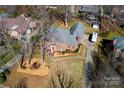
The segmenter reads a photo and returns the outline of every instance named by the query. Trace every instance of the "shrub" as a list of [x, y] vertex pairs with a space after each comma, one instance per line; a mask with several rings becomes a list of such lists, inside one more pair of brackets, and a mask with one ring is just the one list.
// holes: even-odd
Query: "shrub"
[[1, 72], [3, 73], [0, 73], [0, 84], [4, 83], [6, 80], [6, 78], [5, 73]]

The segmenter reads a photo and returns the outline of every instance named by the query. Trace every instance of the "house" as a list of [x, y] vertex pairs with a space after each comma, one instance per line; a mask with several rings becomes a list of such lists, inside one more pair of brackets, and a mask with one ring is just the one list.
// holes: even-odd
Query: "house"
[[17, 39], [21, 40], [22, 35], [26, 34], [26, 33], [30, 34], [32, 31], [32, 29], [36, 27], [36, 22], [31, 21], [31, 19], [27, 18], [26, 18], [24, 14], [22, 14], [20, 15], [15, 18], [4, 18], [0, 21], [3, 25], [6, 32], [12, 36], [10, 37], [13, 37]]
[[54, 27], [50, 28], [50, 29], [46, 35], [44, 36], [48, 42], [47, 52], [48, 50], [50, 54], [54, 54], [56, 52], [61, 52], [67, 50], [67, 49], [73, 51], [78, 48], [78, 44], [81, 43], [82, 38], [84, 33], [84, 28], [81, 22], [79, 22], [75, 24], [69, 29], [65, 29], [58, 27]]
[[84, 12], [95, 13], [93, 14], [98, 13], [98, 6], [92, 5], [80, 5], [79, 8], [80, 6], [79, 11]]
[[117, 5], [113, 5], [115, 6], [112, 6], [111, 15], [115, 17], [118, 17], [119, 13], [124, 10], [124, 6]]
[[111, 16], [114, 18], [113, 21], [114, 22], [122, 28], [124, 28], [124, 6], [117, 6], [119, 5], [115, 6], [112, 7]]
[[10, 15], [7, 13], [0, 13], [0, 20], [2, 20], [4, 18], [8, 17]]
[[117, 23], [120, 27], [124, 28], [124, 11], [120, 11], [118, 15]]
[[115, 54], [116, 52], [116, 57], [122, 56], [120, 57], [124, 58], [124, 37], [119, 36], [121, 37], [114, 37], [113, 42], [114, 48]]

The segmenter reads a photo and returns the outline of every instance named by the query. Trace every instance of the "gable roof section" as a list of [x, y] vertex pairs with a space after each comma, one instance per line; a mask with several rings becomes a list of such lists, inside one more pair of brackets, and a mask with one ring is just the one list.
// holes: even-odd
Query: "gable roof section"
[[3, 26], [4, 25], [6, 29], [10, 29], [11, 28], [16, 24], [16, 20], [12, 18], [5, 18], [0, 22], [3, 22]]
[[52, 39], [53, 37], [55, 41], [56, 40], [58, 43], [62, 43], [75, 47], [77, 46], [76, 36], [78, 35], [82, 37], [80, 38], [82, 38], [84, 31], [83, 25], [79, 22], [77, 23], [68, 30], [69, 29], [64, 29], [59, 27], [55, 28], [55, 27], [50, 28], [49, 32], [48, 30], [47, 38]]
[[83, 27], [81, 22], [77, 22], [79, 23], [73, 24], [75, 25], [71, 27], [69, 31], [71, 32], [69, 33], [75, 37], [78, 35], [82, 38], [82, 37], [84, 33], [84, 27]]
[[30, 20], [26, 20], [24, 16], [22, 15], [17, 16], [19, 17], [13, 18], [5, 18], [1, 21], [3, 22], [6, 29], [10, 29], [14, 27], [16, 24], [18, 26], [16, 30], [17, 32], [21, 33], [25, 33], [28, 28], [29, 24], [30, 24]]
[[22, 15], [21, 15], [16, 18], [16, 22], [18, 26], [17, 31], [21, 33], [25, 33], [29, 26], [30, 22], [30, 20], [26, 20], [24, 16]]

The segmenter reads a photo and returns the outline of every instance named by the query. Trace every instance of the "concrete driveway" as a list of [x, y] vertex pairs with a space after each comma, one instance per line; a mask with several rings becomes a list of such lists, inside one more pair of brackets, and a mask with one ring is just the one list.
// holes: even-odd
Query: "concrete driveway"
[[[92, 77], [92, 74], [91, 74], [92, 73], [92, 64], [93, 64], [92, 52], [94, 50], [94, 43], [93, 43], [89, 41], [89, 35], [87, 35], [86, 34], [83, 36], [83, 39], [82, 39], [82, 44], [84, 44], [86, 47], [87, 48], [87, 54], [86, 54], [86, 65], [85, 65], [85, 81], [86, 81], [86, 87], [90, 88], [90, 87], [92, 87], [92, 83], [91, 83], [92, 81], [90, 77]], [[88, 65], [88, 64], [91, 64], [91, 65]], [[89, 67], [89, 66], [91, 66]], [[90, 69], [89, 69], [90, 68]]]

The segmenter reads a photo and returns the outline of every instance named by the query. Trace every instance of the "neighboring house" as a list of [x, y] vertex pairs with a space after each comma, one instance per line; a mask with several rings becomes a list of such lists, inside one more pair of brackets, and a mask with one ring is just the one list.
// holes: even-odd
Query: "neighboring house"
[[17, 31], [13, 30], [12, 34], [11, 32], [11, 37], [15, 38], [19, 40], [21, 40], [21, 36]]
[[55, 5], [46, 5], [46, 8], [55, 9], [57, 9], [57, 6]]
[[124, 11], [120, 11], [118, 15], [117, 23], [120, 27], [124, 28]]
[[114, 50], [116, 54], [116, 57], [119, 57], [120, 56], [124, 58], [124, 37], [115, 37], [113, 40]]
[[99, 10], [98, 6], [92, 5], [83, 5], [79, 6], [79, 11], [78, 9], [80, 18], [87, 22], [91, 27], [94, 23], [98, 23], [98, 21], [99, 21], [97, 16], [98, 14], [98, 8]]
[[4, 18], [0, 21], [3, 25], [6, 32], [12, 36], [10, 37], [13, 37], [20, 40], [22, 36], [22, 35], [26, 34], [30, 34], [32, 31], [32, 29], [36, 27], [36, 22], [31, 21], [30, 19], [25, 17], [24, 14], [22, 14], [20, 15], [15, 18]]
[[116, 24], [123, 28], [124, 28], [124, 6], [120, 6], [116, 5], [118, 6], [113, 6], [111, 13], [111, 15], [114, 19], [112, 20], [117, 23]]
[[117, 17], [118, 17], [120, 11], [124, 11], [124, 6], [116, 5], [112, 6], [112, 8], [111, 15]]
[[4, 18], [8, 17], [10, 15], [7, 13], [0, 13], [0, 20], [2, 20]]
[[79, 10], [79, 11], [92, 13], [98, 13], [98, 6], [92, 5], [81, 5], [82, 6], [78, 6], [80, 7]]
[[50, 28], [50, 29], [46, 35], [45, 36], [46, 40], [48, 41], [48, 45], [47, 50], [49, 53], [50, 54], [54, 54], [56, 52], [60, 52], [64, 51], [68, 49], [72, 51], [73, 51], [78, 48], [78, 44], [81, 42], [84, 32], [84, 28], [82, 24], [82, 23], [79, 22], [77, 23], [69, 29], [65, 29], [57, 27], [57, 28], [54, 27]]

